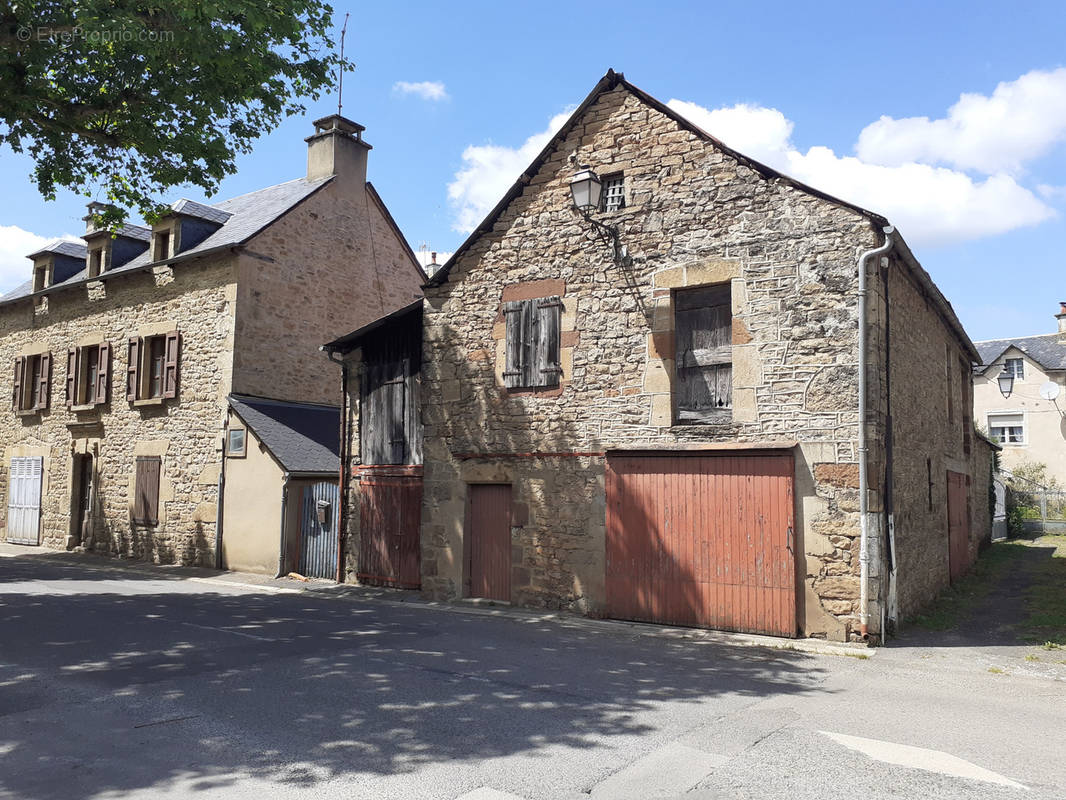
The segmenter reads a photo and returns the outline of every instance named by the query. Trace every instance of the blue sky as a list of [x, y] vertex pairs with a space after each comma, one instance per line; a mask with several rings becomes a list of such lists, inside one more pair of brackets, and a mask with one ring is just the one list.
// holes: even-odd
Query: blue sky
[[[451, 252], [609, 67], [749, 155], [820, 188], [884, 214], [895, 222], [975, 339], [1052, 332], [1057, 302], [1066, 298], [1066, 161], [1066, 5], [1060, 1], [1006, 7], [999, 3], [844, 4], [666, 2], [654, 11], [648, 3], [484, 3], [336, 4], [338, 31], [345, 11], [352, 11], [346, 48], [358, 67], [345, 78], [344, 114], [365, 125], [371, 151], [369, 174], [414, 248]], [[0, 149], [0, 291], [7, 291], [30, 274], [24, 257], [41, 239], [81, 233], [85, 199], [66, 193], [51, 203], [39, 198], [29, 178], [28, 160]], [[325, 98], [260, 140], [214, 199], [218, 200], [302, 175], [310, 120], [335, 110], [335, 98]], [[197, 189], [184, 189], [164, 199], [205, 199]]]

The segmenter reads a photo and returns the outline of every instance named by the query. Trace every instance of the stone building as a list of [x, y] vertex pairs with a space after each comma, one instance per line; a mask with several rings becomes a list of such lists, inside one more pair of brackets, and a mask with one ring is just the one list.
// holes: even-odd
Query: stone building
[[[978, 355], [949, 304], [885, 218], [798, 183], [730, 149], [610, 70], [474, 233], [427, 282], [421, 317], [422, 347], [409, 402], [420, 407], [423, 444], [402, 465], [423, 475], [420, 551], [421, 589], [432, 598], [480, 597], [524, 606], [567, 609], [595, 616], [836, 639], [879, 638], [886, 627], [921, 607], [970, 564], [989, 527], [986, 501], [991, 449], [972, 426], [970, 367]], [[419, 434], [390, 407], [375, 406], [363, 365], [381, 356], [366, 334], [357, 332], [330, 345], [347, 356], [349, 426], [390, 424], [400, 438]], [[355, 482], [348, 492], [345, 551], [355, 577], [362, 558], [408, 525], [365, 515], [368, 494]], [[369, 450], [354, 437], [345, 457], [354, 473]]]
[[974, 418], [1003, 449], [1001, 462], [1004, 469], [1008, 470], [1027, 462], [1047, 465], [1047, 476], [1066, 485], [1066, 396], [1061, 392], [1066, 383], [1066, 303], [1061, 303], [1056, 318], [1056, 331], [1052, 333], [976, 342], [980, 357], [974, 378]]
[[[0, 421], [0, 538], [59, 549], [78, 546], [155, 561], [212, 564], [219, 562], [222, 510], [236, 531], [246, 513], [263, 523], [259, 541], [241, 534], [239, 566], [275, 570], [282, 519], [263, 522], [264, 508], [283, 509], [285, 488], [226, 481], [226, 464], [235, 458], [251, 465], [250, 448], [271, 448], [248, 417], [248, 403], [266, 398], [291, 408], [278, 419], [298, 420], [306, 404], [331, 407], [334, 421], [340, 401], [334, 370], [319, 351], [319, 344], [418, 298], [425, 276], [373, 186], [365, 179], [368, 150], [360, 126], [337, 115], [318, 120], [309, 143], [305, 176], [210, 206], [180, 199], [151, 229], [129, 225], [114, 233], [94, 229], [91, 207], [84, 244], [58, 243], [32, 255], [32, 279], [0, 299], [0, 359], [11, 365], [11, 402]], [[289, 469], [277, 483], [288, 488]], [[315, 461], [319, 474], [329, 458]]]

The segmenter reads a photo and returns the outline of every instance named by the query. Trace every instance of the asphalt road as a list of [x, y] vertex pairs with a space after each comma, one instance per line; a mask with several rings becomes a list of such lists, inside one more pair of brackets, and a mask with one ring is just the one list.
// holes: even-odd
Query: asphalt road
[[995, 648], [939, 647], [933, 642], [884, 648], [869, 660], [673, 638], [628, 625], [556, 621], [525, 615], [496, 617], [447, 607], [210, 582], [67, 556], [0, 557], [0, 797], [52, 800], [87, 798], [436, 798], [447, 799], [686, 797], [700, 798], [1066, 798], [1066, 673], [1015, 659], [999, 672]]

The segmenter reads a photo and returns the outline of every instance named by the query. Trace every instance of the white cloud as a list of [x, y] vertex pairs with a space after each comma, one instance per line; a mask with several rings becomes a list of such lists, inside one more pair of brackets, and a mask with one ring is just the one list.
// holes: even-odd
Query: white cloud
[[500, 200], [508, 189], [570, 116], [571, 110], [553, 116], [546, 129], [529, 137], [521, 146], [514, 148], [490, 144], [467, 146], [462, 155], [464, 166], [455, 176], [455, 180], [448, 185], [448, 197], [456, 213], [453, 229], [465, 233], [471, 232]]
[[694, 103], [673, 99], [667, 105], [672, 109], [731, 147], [758, 161], [778, 169], [784, 169], [788, 164], [788, 153], [791, 148], [790, 138], [793, 130], [793, 124], [780, 110], [744, 104], [710, 110]]
[[449, 98], [445, 85], [441, 82], [424, 81], [422, 82], [414, 82], [398, 81], [393, 86], [393, 91], [403, 94], [412, 94], [417, 96], [424, 100], [431, 101], [443, 101]]
[[977, 171], [986, 174], [1000, 173], [1019, 174], [1025, 163], [1045, 154], [1056, 144], [1066, 140], [1066, 67], [1052, 71], [1033, 70], [1014, 81], [1000, 83], [990, 96], [970, 93], [961, 95], [944, 118], [931, 120], [927, 117], [893, 118], [884, 116], [864, 129], [859, 136], [856, 153], [864, 161], [893, 167], [914, 161], [932, 164], [948, 164], [960, 169]]
[[[15, 226], [0, 226], [0, 293], [6, 293], [28, 280], [31, 276], [31, 262], [25, 256], [40, 249], [45, 245], [55, 240], [56, 237], [47, 237], [38, 235]], [[65, 234], [61, 238], [73, 241], [82, 241], [73, 235]]]

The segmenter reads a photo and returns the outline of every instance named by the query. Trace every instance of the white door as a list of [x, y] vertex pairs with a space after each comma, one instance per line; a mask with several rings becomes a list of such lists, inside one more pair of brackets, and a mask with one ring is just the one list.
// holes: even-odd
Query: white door
[[11, 464], [9, 490], [7, 541], [11, 543], [39, 545], [39, 532], [43, 462], [42, 457], [13, 457]]

